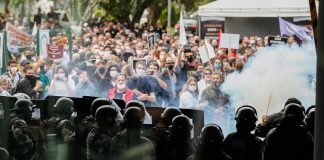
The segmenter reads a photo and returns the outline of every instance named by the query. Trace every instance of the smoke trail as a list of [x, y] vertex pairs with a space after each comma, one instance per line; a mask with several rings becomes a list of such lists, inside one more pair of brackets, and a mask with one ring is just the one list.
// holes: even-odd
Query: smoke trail
[[271, 95], [271, 101], [268, 113], [268, 115], [279, 111], [283, 108], [286, 100], [291, 97], [295, 97], [301, 100], [303, 105], [307, 108], [311, 105], [315, 104], [315, 93], [311, 88], [311, 82], [314, 77], [315, 79], [316, 69], [316, 54], [314, 46], [314, 43], [309, 43], [299, 47], [284, 46], [272, 47], [268, 47], [259, 52], [245, 64], [243, 71], [240, 73], [233, 73], [226, 78], [224, 83], [221, 87], [222, 91], [230, 96], [231, 106], [237, 108], [245, 104], [253, 105], [257, 109], [259, 120], [260, 122], [262, 115], [266, 114], [269, 98]]

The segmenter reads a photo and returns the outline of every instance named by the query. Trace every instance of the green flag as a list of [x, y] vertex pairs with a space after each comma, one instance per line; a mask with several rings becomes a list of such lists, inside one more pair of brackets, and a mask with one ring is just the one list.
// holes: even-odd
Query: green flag
[[7, 47], [7, 33], [5, 30], [3, 33], [3, 37], [1, 45], [3, 45], [3, 49], [2, 53], [3, 51], [2, 55], [3, 53], [2, 60], [2, 64], [1, 73], [3, 73], [7, 72], [7, 67], [9, 59], [9, 53]]

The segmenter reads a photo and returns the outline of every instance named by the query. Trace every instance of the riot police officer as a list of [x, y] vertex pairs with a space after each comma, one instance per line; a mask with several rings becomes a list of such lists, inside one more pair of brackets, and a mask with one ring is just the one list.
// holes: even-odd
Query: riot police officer
[[108, 105], [103, 105], [97, 109], [95, 116], [95, 119], [97, 123], [97, 126], [91, 130], [87, 138], [87, 159], [89, 160], [98, 159], [109, 159], [111, 156], [111, 140], [116, 134], [119, 130], [119, 124], [122, 120], [122, 116], [116, 107]]
[[314, 143], [312, 135], [303, 127], [305, 116], [305, 112], [304, 107], [295, 103], [293, 103], [286, 106], [279, 126], [271, 130], [266, 137], [265, 142], [264, 160], [284, 160], [288, 159], [299, 160], [313, 160], [314, 148]]
[[257, 112], [255, 108], [251, 106], [247, 105], [244, 105], [237, 109], [236, 114], [235, 121], [236, 119], [236, 126], [237, 132], [231, 133], [225, 138], [224, 142], [225, 152], [234, 160], [262, 160], [262, 157], [263, 145], [262, 141], [253, 134], [250, 133], [255, 129], [256, 125], [257, 117]]
[[[122, 124], [125, 129], [119, 134], [116, 135], [112, 140], [112, 151], [113, 159], [117, 160], [121, 159], [126, 160], [143, 160], [141, 159], [150, 160], [154, 160], [155, 158], [155, 154], [154, 147], [151, 141], [145, 137], [141, 136], [141, 128], [144, 120], [143, 111], [138, 107], [131, 107], [127, 108], [123, 116], [123, 122]], [[141, 151], [136, 149], [141, 148]]]
[[180, 110], [180, 109], [173, 107], [169, 107], [164, 110], [165, 111], [161, 114], [161, 118], [159, 122], [154, 126], [152, 130], [154, 135], [153, 137], [154, 139], [156, 151], [156, 156], [157, 160], [160, 160], [163, 156], [163, 150], [166, 146], [166, 140], [168, 136], [169, 132], [169, 127], [172, 123], [172, 119], [177, 116], [182, 114]]
[[174, 160], [185, 160], [191, 156], [193, 152], [193, 144], [191, 138], [191, 134], [192, 126], [188, 117], [184, 115], [179, 115], [175, 117], [174, 117], [172, 121], [172, 125], [170, 126], [170, 130], [164, 151], [164, 155], [163, 159]]
[[219, 125], [213, 124], [208, 124], [203, 127], [198, 140], [198, 145], [196, 150], [194, 154], [187, 159], [190, 160], [215, 160], [213, 159], [222, 160], [231, 160], [231, 158], [224, 152], [223, 148], [223, 144], [224, 136], [222, 130]]
[[52, 111], [53, 113], [52, 117], [44, 121], [44, 128], [46, 131], [46, 135], [48, 147], [50, 152], [47, 154], [48, 159], [72, 159], [73, 157], [74, 151], [73, 151], [75, 143], [75, 131], [73, 123], [71, 120], [71, 116], [73, 112], [74, 108], [74, 103], [71, 99], [64, 97], [62, 97], [57, 100]]
[[35, 107], [33, 103], [29, 100], [25, 99], [20, 99], [15, 102], [14, 109], [10, 110], [16, 114], [9, 119], [9, 144], [8, 149], [10, 156], [16, 160], [44, 159], [45, 148], [43, 144], [44, 140], [44, 134], [41, 128], [37, 126], [32, 126], [31, 124], [33, 108]]

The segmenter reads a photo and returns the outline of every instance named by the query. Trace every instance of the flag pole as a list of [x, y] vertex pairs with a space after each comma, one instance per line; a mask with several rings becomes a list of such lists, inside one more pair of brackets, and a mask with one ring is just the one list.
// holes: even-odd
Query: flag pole
[[315, 47], [317, 47], [317, 43], [318, 35], [317, 27], [318, 23], [317, 14], [316, 4], [315, 0], [309, 0], [310, 11], [311, 15], [311, 20], [313, 32], [314, 38]]

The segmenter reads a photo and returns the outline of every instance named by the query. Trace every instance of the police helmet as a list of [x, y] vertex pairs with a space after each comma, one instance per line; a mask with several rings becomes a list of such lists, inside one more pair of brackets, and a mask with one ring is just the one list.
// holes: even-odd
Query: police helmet
[[199, 138], [201, 144], [221, 144], [224, 138], [224, 136], [221, 127], [216, 124], [208, 124], [203, 127], [201, 132]]
[[190, 131], [192, 128], [192, 126], [188, 117], [184, 115], [179, 115], [177, 116], [172, 119], [172, 123], [170, 127], [170, 131], [172, 132], [173, 131], [185, 131], [183, 132]]
[[53, 110], [54, 114], [68, 118], [70, 118], [71, 114], [73, 113], [74, 103], [71, 99], [66, 97], [61, 97], [63, 98], [59, 98], [56, 103], [55, 102], [54, 108]]
[[128, 108], [127, 108], [123, 116], [123, 119], [124, 127], [128, 129], [135, 128], [140, 128], [143, 123], [144, 119], [143, 115], [143, 111], [138, 107], [130, 107]]
[[117, 121], [122, 119], [121, 113], [120, 115], [119, 112], [116, 107], [109, 105], [104, 105], [100, 107], [99, 107], [96, 112], [95, 117], [97, 123], [99, 127], [111, 127], [115, 125]]
[[285, 103], [285, 107], [289, 104], [296, 103], [294, 104], [298, 104], [302, 106], [302, 104], [300, 100], [296, 98], [292, 97], [290, 99], [289, 97]]
[[237, 109], [235, 119], [237, 122], [246, 121], [254, 123], [258, 120], [257, 113], [256, 109], [254, 107], [247, 105], [243, 105], [245, 106], [242, 106]]
[[12, 96], [15, 97], [19, 100], [20, 99], [26, 99], [31, 100], [31, 99], [27, 94], [23, 93], [17, 93]]
[[125, 106], [125, 113], [127, 109], [131, 107], [137, 107], [142, 111], [141, 116], [142, 114], [142, 118], [144, 118], [146, 113], [146, 111], [144, 103], [140, 101], [134, 100], [132, 100], [128, 102]]
[[168, 109], [167, 107], [161, 115], [161, 120], [163, 120], [166, 124], [167, 122], [168, 127], [170, 124], [171, 126], [172, 120], [175, 116], [181, 115], [183, 113], [180, 110], [180, 109], [173, 107], [168, 107]]
[[16, 114], [31, 114], [33, 111], [33, 107], [35, 106], [30, 100], [26, 99], [18, 99], [15, 103], [13, 111], [15, 111]]
[[285, 108], [283, 118], [285, 118], [285, 119], [293, 121], [297, 123], [301, 123], [305, 118], [305, 111], [304, 107], [296, 103], [290, 103], [292, 104], [288, 104]]
[[91, 113], [94, 118], [96, 113], [96, 112], [98, 108], [104, 105], [112, 105], [112, 101], [111, 99], [101, 98], [96, 98], [92, 103], [91, 107], [90, 111], [91, 109]]

